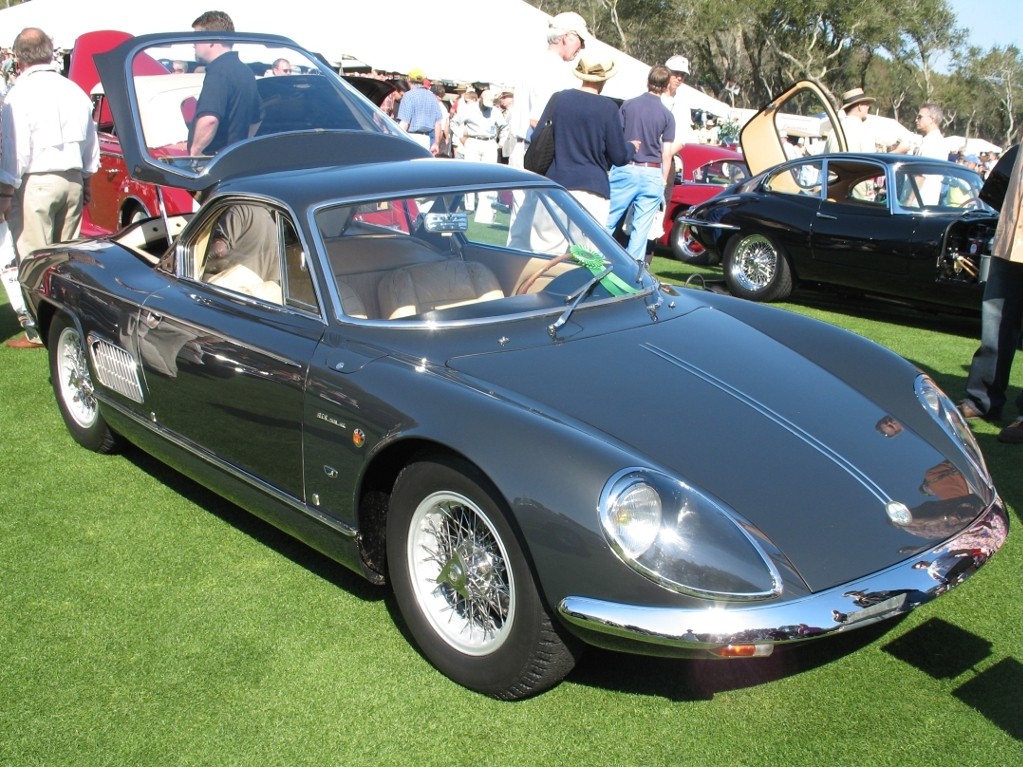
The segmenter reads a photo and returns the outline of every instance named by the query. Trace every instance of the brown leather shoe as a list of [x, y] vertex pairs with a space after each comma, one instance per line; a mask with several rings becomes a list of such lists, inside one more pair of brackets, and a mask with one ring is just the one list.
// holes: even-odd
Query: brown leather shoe
[[1010, 444], [1023, 444], [1023, 417], [1016, 419], [1001, 430], [997, 437], [998, 441]]
[[969, 400], [963, 400], [957, 405], [958, 409], [963, 417], [968, 420], [985, 418], [985, 415]]
[[14, 339], [11, 339], [5, 342], [6, 347], [16, 349], [31, 349], [42, 348], [44, 345], [40, 342], [34, 341], [23, 335], [22, 335]]

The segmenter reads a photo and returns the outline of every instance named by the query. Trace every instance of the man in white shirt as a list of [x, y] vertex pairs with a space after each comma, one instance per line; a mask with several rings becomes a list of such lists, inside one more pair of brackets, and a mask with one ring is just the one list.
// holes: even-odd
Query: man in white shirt
[[938, 159], [947, 160], [949, 152], [944, 137], [940, 128], [943, 117], [943, 111], [940, 106], [932, 102], [926, 102], [921, 105], [915, 118], [917, 130], [923, 135], [921, 142], [916, 154], [920, 156]]
[[[682, 173], [682, 158], [679, 153], [685, 143], [697, 143], [699, 139], [693, 127], [692, 112], [689, 96], [684, 86], [686, 78], [691, 72], [689, 59], [682, 55], [674, 55], [667, 60], [664, 65], [670, 72], [669, 83], [661, 97], [661, 101], [672, 114], [675, 120], [675, 138], [671, 146], [672, 166], [668, 172], [664, 195], [666, 207], [670, 205], [677, 172]], [[659, 227], [652, 227], [650, 235], [653, 240], [664, 234]]]
[[685, 143], [694, 143], [699, 140], [693, 126], [692, 111], [689, 94], [685, 87], [686, 78], [691, 72], [689, 61], [687, 57], [680, 55], [674, 55], [667, 60], [664, 65], [669, 71], [671, 75], [665, 92], [661, 97], [662, 102], [672, 113], [675, 119], [675, 139], [672, 145], [672, 154], [676, 155]]
[[[867, 152], [872, 153], [877, 151], [876, 140], [865, 124], [871, 107], [876, 102], [875, 98], [866, 95], [863, 89], [858, 87], [847, 91], [843, 95], [842, 111], [844, 115], [841, 120], [843, 130], [846, 140], [848, 152]], [[833, 153], [838, 151], [837, 135], [833, 132], [828, 135], [825, 146], [825, 153]]]
[[538, 62], [524, 73], [524, 79], [515, 86], [515, 108], [513, 112], [511, 128], [515, 134], [518, 143], [508, 159], [511, 166], [521, 168], [526, 146], [539, 119], [553, 93], [576, 87], [577, 83], [568, 62], [572, 62], [584, 47], [589, 36], [585, 21], [578, 13], [564, 12], [553, 17], [549, 23], [546, 49]]
[[[577, 12], [562, 12], [550, 19], [547, 36], [547, 48], [533, 67], [529, 68], [515, 88], [515, 103], [510, 126], [516, 137], [515, 145], [509, 156], [509, 166], [522, 169], [525, 152], [533, 132], [552, 95], [560, 91], [575, 88], [578, 83], [569, 64], [584, 47], [590, 35], [585, 21]], [[535, 197], [528, 198], [518, 189], [513, 194], [509, 227], [509, 245], [516, 248], [538, 252], [554, 252], [563, 244], [563, 235], [556, 224], [535, 207]]]
[[[2, 142], [0, 146], [0, 218], [8, 220], [18, 260], [53, 243], [71, 240], [79, 236], [83, 207], [89, 201], [89, 179], [99, 168], [99, 149], [91, 102], [82, 90], [63, 76], [54, 61], [52, 40], [39, 28], [26, 28], [16, 38], [13, 49], [21, 72], [4, 101], [2, 109]], [[40, 344], [30, 331], [27, 338], [7, 342], [16, 348], [31, 348]]]

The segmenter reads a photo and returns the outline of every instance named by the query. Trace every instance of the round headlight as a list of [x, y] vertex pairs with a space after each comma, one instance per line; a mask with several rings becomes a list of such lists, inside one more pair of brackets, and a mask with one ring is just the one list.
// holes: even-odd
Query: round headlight
[[752, 600], [770, 598], [782, 593], [781, 575], [758, 541], [734, 513], [717, 500], [686, 483], [650, 469], [630, 468], [610, 477], [602, 492], [598, 508], [601, 526], [611, 548], [627, 565], [664, 588], [705, 598], [725, 600]]
[[628, 557], [633, 558], [642, 554], [653, 544], [659, 534], [662, 513], [660, 496], [655, 489], [641, 480], [632, 483], [614, 498], [611, 503], [601, 508], [601, 520], [604, 528], [611, 541]]

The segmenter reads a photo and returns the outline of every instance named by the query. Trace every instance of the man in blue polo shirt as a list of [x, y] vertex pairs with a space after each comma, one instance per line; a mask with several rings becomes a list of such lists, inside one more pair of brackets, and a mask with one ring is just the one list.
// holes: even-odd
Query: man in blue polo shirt
[[626, 165], [610, 168], [610, 209], [606, 227], [612, 233], [631, 204], [633, 208], [632, 225], [627, 250], [636, 261], [644, 260], [648, 235], [664, 199], [664, 191], [669, 172], [672, 168], [672, 145], [675, 135], [675, 119], [661, 101], [661, 97], [668, 85], [672, 73], [665, 66], [653, 66], [648, 75], [648, 92], [625, 101], [620, 108], [620, 115], [626, 141], [639, 141], [634, 158]]
[[443, 118], [442, 108], [435, 94], [425, 86], [425, 73], [420, 69], [414, 69], [408, 73], [411, 87], [400, 101], [398, 116], [399, 126], [410, 134], [413, 139], [436, 155], [439, 151], [438, 141], [441, 134]]
[[[263, 118], [262, 104], [253, 71], [240, 60], [230, 43], [205, 41], [195, 44], [195, 58], [207, 68], [193, 121], [189, 128], [188, 154], [192, 156], [214, 154], [229, 145], [255, 135]], [[219, 11], [208, 11], [197, 18], [192, 25], [193, 31], [212, 31], [235, 32], [233, 21], [226, 13]]]

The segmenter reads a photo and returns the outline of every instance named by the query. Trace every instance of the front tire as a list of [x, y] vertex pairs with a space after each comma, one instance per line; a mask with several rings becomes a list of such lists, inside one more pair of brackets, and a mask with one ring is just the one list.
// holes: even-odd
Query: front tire
[[500, 699], [517, 699], [536, 694], [557, 684], [574, 666], [573, 639], [560, 636], [541, 600], [527, 562], [498, 495], [478, 470], [462, 460], [440, 456], [413, 463], [401, 472], [392, 495], [387, 524], [387, 556], [389, 575], [399, 608], [412, 637], [427, 659], [440, 671], [466, 688]]
[[729, 241], [723, 264], [724, 279], [729, 290], [733, 295], [755, 301], [764, 302], [783, 300], [791, 294], [793, 287], [792, 271], [787, 257], [782, 251], [768, 236], [760, 234], [736, 235]]
[[95, 388], [88, 365], [84, 343], [76, 326], [65, 315], [58, 315], [54, 320], [49, 332], [48, 345], [51, 381], [61, 415], [71, 436], [82, 446], [99, 453], [111, 453], [118, 447], [118, 438], [105, 421], [99, 411], [99, 404], [95, 394]]

